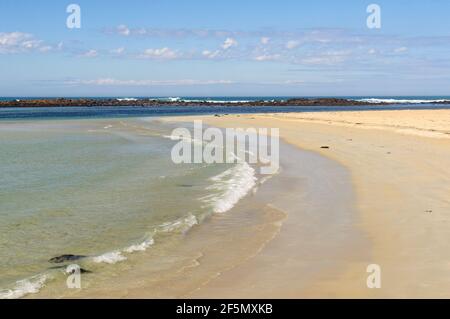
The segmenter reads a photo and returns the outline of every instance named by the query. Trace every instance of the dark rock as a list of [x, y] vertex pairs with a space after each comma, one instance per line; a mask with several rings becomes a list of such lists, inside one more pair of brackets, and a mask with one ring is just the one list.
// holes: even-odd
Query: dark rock
[[[85, 268], [80, 268], [80, 272], [81, 274], [85, 274], [92, 273], [92, 271], [84, 269]], [[74, 272], [73, 270], [71, 274], [75, 273]]]
[[319, 148], [324, 149], [328, 149], [331, 147], [327, 146], [322, 146]]
[[[213, 105], [218, 107], [223, 106], [232, 106], [237, 107], [242, 106], [246, 107], [253, 106], [356, 106], [373, 105], [373, 103], [339, 98], [295, 98], [282, 101], [262, 101], [230, 102], [217, 103], [210, 101], [163, 101], [155, 99], [142, 98], [134, 100], [122, 101], [112, 98], [97, 99], [87, 98], [79, 98], [75, 99], [63, 98], [51, 98], [49, 99], [38, 99], [22, 100], [0, 101], [0, 107], [75, 107], [110, 107], [119, 106], [149, 107], [170, 105], [177, 106], [209, 106]], [[377, 105], [391, 105], [395, 103], [377, 103]], [[214, 116], [221, 116], [217, 114]]]
[[68, 255], [63, 255], [52, 258], [48, 261], [51, 263], [61, 263], [70, 261], [74, 261], [82, 259], [88, 257], [86, 256], [80, 255], [76, 255], [66, 254]]
[[[56, 267], [51, 267], [48, 269], [60, 269], [67, 273], [66, 270], [67, 267], [65, 266], [54, 266]], [[80, 268], [80, 272], [81, 274], [85, 274], [92, 273], [92, 271], [82, 268]], [[73, 271], [69, 274], [73, 274], [75, 272]]]

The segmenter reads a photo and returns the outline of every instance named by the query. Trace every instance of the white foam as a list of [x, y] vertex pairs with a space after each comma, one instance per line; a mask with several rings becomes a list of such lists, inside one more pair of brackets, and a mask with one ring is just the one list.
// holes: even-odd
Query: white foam
[[406, 104], [410, 104], [431, 103], [440, 103], [449, 102], [450, 100], [446, 99], [425, 100], [423, 99], [384, 99], [373, 98], [369, 98], [365, 99], [360, 99], [355, 101], [373, 103], [375, 104], [380, 103], [391, 103]]
[[161, 101], [178, 102], [183, 100], [179, 97], [164, 97], [162, 98], [156, 98], [150, 99], [148, 100], [155, 101]]
[[136, 101], [139, 99], [133, 98], [118, 98], [115, 100], [120, 101]]
[[213, 100], [203, 99], [205, 100], [200, 99], [194, 100], [196, 99], [184, 99], [180, 101], [187, 102], [196, 103], [201, 103], [220, 104], [224, 104], [231, 103], [229, 104], [243, 103], [247, 103], [252, 101], [248, 100]]
[[197, 219], [194, 215], [190, 214], [189, 214], [185, 217], [183, 217], [171, 222], [164, 223], [159, 226], [157, 230], [157, 231], [164, 232], [169, 232], [180, 231], [185, 232], [187, 231], [194, 226], [198, 224], [198, 220]]
[[125, 249], [124, 252], [131, 253], [139, 251], [144, 251], [155, 243], [153, 238], [150, 238], [145, 240], [142, 243], [138, 244], [132, 245]]
[[[220, 104], [225, 104], [229, 103], [231, 104], [252, 102], [252, 100], [226, 100], [204, 99], [194, 99], [175, 97], [169, 97], [165, 98], [159, 98], [151, 99], [149, 100], [162, 101], [176, 102], [195, 103], [201, 103]], [[270, 100], [273, 101], [275, 100]]]
[[49, 275], [38, 275], [28, 279], [24, 279], [16, 282], [16, 286], [12, 289], [0, 291], [0, 299], [16, 299], [24, 297], [26, 295], [31, 294], [38, 293], [40, 289], [44, 286], [46, 281], [49, 279]]
[[213, 190], [217, 190], [221, 193], [202, 198], [203, 201], [212, 205], [213, 211], [216, 213], [222, 213], [226, 212], [236, 205], [240, 199], [246, 196], [249, 192], [256, 184], [255, 170], [247, 162], [242, 162], [235, 165], [235, 166], [216, 176], [210, 179], [215, 183], [207, 188]]
[[109, 252], [99, 256], [95, 257], [93, 257], [93, 261], [97, 263], [102, 263], [113, 264], [123, 261], [127, 259], [126, 257], [122, 255], [120, 251], [117, 251], [113, 252]]

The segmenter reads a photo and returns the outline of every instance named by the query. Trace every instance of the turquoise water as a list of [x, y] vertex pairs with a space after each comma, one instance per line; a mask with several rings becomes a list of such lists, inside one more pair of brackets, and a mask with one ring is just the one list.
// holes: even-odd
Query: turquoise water
[[[175, 165], [170, 158], [171, 147], [178, 142], [167, 138], [173, 128], [155, 120], [137, 119], [67, 120], [14, 122], [0, 123], [0, 298], [21, 297], [30, 292], [36, 292], [45, 280], [41, 275], [51, 273], [55, 265], [48, 262], [50, 258], [65, 254], [86, 255], [92, 263], [114, 263], [122, 261], [130, 254], [139, 252], [170, 236], [166, 234], [183, 232], [214, 212], [214, 205], [223, 203], [230, 194], [227, 179], [231, 179], [236, 192], [247, 181], [238, 179], [240, 175], [248, 179], [248, 167], [239, 167], [233, 164], [191, 164]], [[244, 175], [241, 169], [247, 169]]]

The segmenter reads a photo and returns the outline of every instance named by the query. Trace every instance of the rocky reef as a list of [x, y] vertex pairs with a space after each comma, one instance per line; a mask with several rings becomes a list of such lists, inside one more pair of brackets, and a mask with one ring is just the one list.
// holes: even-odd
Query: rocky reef
[[[43, 99], [30, 99], [22, 100], [0, 101], [0, 107], [105, 107], [124, 106], [143, 107], [162, 106], [166, 105], [173, 106], [241, 106], [249, 107], [254, 106], [353, 106], [374, 105], [374, 103], [341, 98], [296, 98], [285, 100], [276, 100], [268, 101], [264, 100], [256, 101], [228, 102], [198, 101], [168, 100], [145, 98], [134, 99], [95, 98], [47, 98]], [[377, 103], [377, 105], [389, 105], [394, 103]]]

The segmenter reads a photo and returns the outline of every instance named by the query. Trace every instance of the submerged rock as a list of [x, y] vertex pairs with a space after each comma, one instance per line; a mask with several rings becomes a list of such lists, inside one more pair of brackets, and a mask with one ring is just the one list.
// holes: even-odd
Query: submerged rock
[[181, 187], [192, 187], [195, 185], [189, 184], [179, 184], [176, 186]]
[[48, 261], [51, 263], [61, 263], [69, 261], [75, 261], [84, 258], [85, 258], [88, 256], [78, 255], [65, 254], [67, 255], [63, 255], [52, 258]]
[[[54, 266], [56, 267], [51, 267], [48, 269], [58, 269], [65, 270], [63, 271], [67, 274], [73, 274], [75, 271], [74, 270], [70, 272], [67, 272], [66, 266]], [[85, 274], [92, 273], [92, 271], [82, 268], [80, 268], [80, 272], [81, 274]]]

